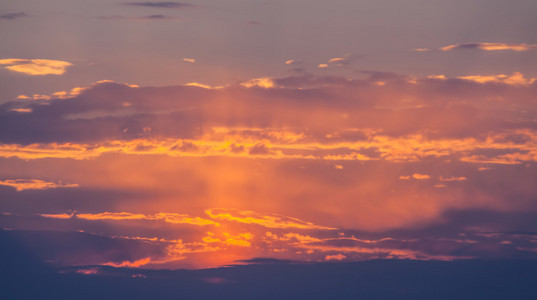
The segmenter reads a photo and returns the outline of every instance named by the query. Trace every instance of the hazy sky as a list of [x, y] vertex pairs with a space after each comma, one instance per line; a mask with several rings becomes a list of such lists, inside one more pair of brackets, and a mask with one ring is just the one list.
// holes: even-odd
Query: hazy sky
[[[493, 74], [510, 74], [516, 71], [537, 78], [535, 51], [497, 51], [487, 52], [475, 50], [418, 52], [413, 49], [427, 48], [433, 50], [452, 44], [487, 42], [537, 44], [536, 22], [537, 6], [533, 0], [468, 0], [442, 1], [438, 0], [322, 1], [202, 1], [154, 5], [133, 5], [129, 2], [101, 0], [89, 1], [76, 0], [16, 1], [2, 0], [0, 7], [1, 58], [46, 59], [66, 61], [72, 64], [64, 76], [40, 76], [33, 78], [2, 69], [0, 73], [1, 101], [6, 102], [21, 94], [50, 93], [88, 84], [105, 79], [142, 85], [160, 86], [198, 82], [208, 84], [227, 84], [258, 77], [277, 77], [297, 75], [297, 71], [319, 75], [331, 74], [352, 78], [363, 77], [362, 71], [384, 71], [419, 76], [442, 74], [454, 76]], [[337, 57], [345, 57], [348, 63], [344, 67], [319, 69], [318, 65]], [[300, 65], [285, 65], [288, 60], [300, 61]], [[195, 58], [195, 63], [184, 62], [184, 58]]]
[[[211, 267], [261, 257], [305, 261], [355, 261], [379, 258], [408, 259], [535, 258], [537, 251], [537, 35], [537, 3], [533, 0], [399, 1], [205, 1], [185, 2], [52, 0], [48, 1], [0, 0], [0, 175], [0, 228], [15, 230], [83, 231], [89, 235], [76, 247], [63, 235], [39, 255], [58, 265], [101, 265], [160, 268]], [[105, 239], [96, 247], [91, 236]]]

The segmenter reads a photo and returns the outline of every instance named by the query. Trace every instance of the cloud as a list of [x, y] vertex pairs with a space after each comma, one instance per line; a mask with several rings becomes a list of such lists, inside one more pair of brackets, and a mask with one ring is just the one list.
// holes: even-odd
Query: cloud
[[75, 215], [73, 214], [67, 214], [63, 213], [65, 214], [40, 214], [38, 215], [45, 218], [60, 219], [69, 219], [73, 217]]
[[[27, 160], [31, 159], [54, 158], [87, 159], [97, 158], [107, 153], [113, 153], [137, 155], [162, 155], [172, 157], [224, 157], [249, 158], [322, 160], [333, 161], [362, 161], [381, 160], [395, 162], [415, 162], [428, 158], [450, 157], [466, 162], [486, 160], [490, 163], [502, 163], [506, 161], [517, 164], [535, 161], [537, 153], [533, 146], [537, 133], [533, 131], [511, 131], [498, 135], [492, 135], [488, 137], [500, 139], [513, 134], [522, 133], [529, 137], [528, 141], [518, 144], [480, 140], [471, 138], [459, 139], [430, 139], [421, 135], [402, 136], [397, 138], [376, 134], [370, 136], [370, 140], [364, 141], [323, 143], [318, 142], [304, 143], [292, 141], [293, 136], [285, 137], [287, 132], [267, 131], [271, 134], [278, 135], [292, 140], [274, 140], [263, 143], [256, 141], [253, 137], [243, 136], [230, 136], [223, 140], [216, 134], [199, 140], [179, 139], [138, 139], [127, 141], [109, 140], [104, 143], [88, 144], [68, 143], [64, 144], [46, 143], [24, 145], [18, 144], [0, 144], [0, 157], [16, 157]], [[513, 153], [505, 154], [500, 152], [487, 154], [479, 154], [486, 149], [500, 151], [510, 149]], [[426, 176], [419, 174], [413, 174], [414, 180], [418, 176]], [[407, 144], [412, 144], [413, 148], [406, 148]], [[375, 152], [368, 155], [359, 152]], [[298, 132], [295, 136], [300, 136]]]
[[467, 181], [467, 178], [463, 176], [455, 177], [454, 175], [453, 177], [449, 177], [443, 178], [445, 177], [440, 177], [440, 181], [444, 181], [448, 182], [455, 181]]
[[408, 180], [412, 179], [419, 180], [426, 180], [431, 179], [431, 176], [424, 174], [415, 173], [411, 175], [401, 176], [398, 178], [401, 180]]
[[348, 61], [346, 60], [348, 59], [344, 58], [336, 57], [338, 58], [333, 58], [329, 59], [328, 63], [331, 64], [342, 64]]
[[500, 74], [498, 75], [482, 75], [460, 76], [456, 78], [465, 80], [472, 81], [480, 83], [502, 83], [512, 85], [528, 85], [532, 84], [537, 81], [537, 78], [525, 78], [520, 72], [515, 72], [511, 75]]
[[322, 63], [318, 65], [318, 68], [325, 69], [323, 68], [336, 67], [342, 67], [349, 64], [350, 62], [348, 58], [344, 57], [337, 57], [329, 59], [327, 63]]
[[[61, 233], [61, 238], [52, 236], [44, 241], [39, 242], [56, 261], [60, 255], [64, 256], [62, 263], [78, 265], [82, 262], [110, 266], [135, 268], [143, 266], [154, 268], [175, 268], [197, 257], [202, 257], [201, 263], [222, 257], [219, 265], [231, 263], [230, 258], [247, 256], [254, 253], [271, 253], [271, 259], [239, 260], [248, 263], [272, 263], [282, 259], [286, 262], [297, 261], [312, 261], [386, 259], [439, 260], [451, 260], [475, 257], [488, 257], [507, 258], [519, 255], [534, 255], [532, 240], [536, 238], [531, 234], [503, 233], [490, 233], [464, 229], [452, 228], [453, 233], [443, 228], [440, 233], [436, 233], [434, 228], [393, 231], [389, 233], [378, 232], [374, 233], [360, 232], [361, 238], [354, 237], [357, 231], [341, 229], [330, 231], [290, 227], [277, 228], [253, 227], [250, 222], [237, 222], [233, 220], [224, 220], [226, 224], [208, 232], [199, 229], [190, 237], [183, 232], [179, 234], [188, 240], [162, 238], [163, 227], [155, 227], [147, 229], [145, 225], [133, 223], [129, 225], [136, 232], [144, 231], [151, 234], [147, 237], [129, 237], [119, 236], [107, 237], [76, 233]], [[479, 223], [479, 214], [454, 217], [446, 216], [446, 220], [452, 220], [463, 228], [471, 224]], [[66, 251], [64, 246], [75, 242], [82, 243], [85, 247], [72, 247]], [[513, 248], [515, 252], [496, 252], [507, 245]], [[496, 212], [496, 218], [488, 219], [491, 223], [503, 221]], [[70, 224], [77, 219], [63, 217], [59, 219], [69, 219]], [[88, 223], [79, 223], [77, 229]], [[120, 252], [112, 250], [111, 246], [116, 247]], [[130, 247], [127, 253], [123, 247]], [[526, 218], [531, 218], [531, 214], [527, 214]], [[306, 235], [303, 230], [309, 230]], [[121, 229], [117, 226], [114, 231]], [[106, 253], [99, 253], [106, 249]]]
[[192, 217], [186, 214], [168, 213], [146, 214], [140, 214], [124, 212], [106, 212], [102, 213], [78, 213], [69, 215], [67, 214], [38, 214], [42, 217], [49, 218], [65, 219], [73, 217], [80, 219], [93, 221], [110, 220], [114, 221], [137, 220], [163, 221], [172, 224], [187, 224], [199, 226], [204, 226], [208, 225], [219, 226], [220, 224], [214, 221], [198, 217]]
[[217, 238], [214, 233], [208, 231], [207, 236], [202, 238], [202, 241], [208, 244], [222, 244], [228, 246], [247, 247], [251, 247], [251, 241], [254, 236], [252, 233], [247, 232], [238, 234], [233, 236], [227, 233], [223, 233], [223, 238]]
[[14, 20], [20, 18], [26, 17], [28, 16], [26, 13], [22, 12], [18, 12], [16, 13], [10, 13], [0, 14], [0, 19], [7, 20]]
[[265, 215], [251, 211], [241, 211], [229, 209], [208, 209], [204, 211], [212, 218], [219, 220], [236, 222], [248, 224], [254, 224], [269, 228], [288, 228], [309, 229], [330, 230], [334, 230], [335, 228], [317, 225], [312, 223], [289, 217], [272, 214]]
[[[211, 87], [198, 84], [149, 90], [135, 86], [104, 81], [87, 88], [76, 88], [69, 92], [58, 92], [46, 97], [34, 97], [37, 101], [21, 98], [0, 107], [5, 113], [0, 120], [1, 127], [0, 134], [0, 156], [27, 159], [52, 158], [92, 159], [110, 153], [141, 155], [163, 155], [171, 157], [219, 157], [324, 160], [337, 161], [367, 161], [416, 162], [428, 158], [442, 158], [475, 163], [520, 163], [534, 161], [536, 156], [534, 142], [537, 136], [530, 119], [522, 121], [504, 113], [493, 116], [486, 112], [481, 118], [472, 118], [493, 100], [497, 106], [515, 105], [521, 109], [532, 105], [533, 85], [525, 78], [526, 84], [511, 84], [521, 82], [522, 74], [503, 77], [501, 83], [467, 78], [430, 78], [409, 80], [392, 74], [371, 74], [368, 80], [354, 81], [328, 77], [296, 77], [280, 79], [259, 78], [244, 82], [237, 86]], [[230, 115], [219, 107], [235, 107], [231, 121], [238, 126], [228, 126]], [[497, 122], [498, 118], [511, 124], [509, 128], [500, 128], [505, 123]], [[188, 102], [189, 97], [199, 99], [196, 103]], [[445, 95], [444, 90], [451, 90], [453, 94]], [[339, 90], [345, 90], [346, 94], [342, 97]], [[179, 118], [182, 126], [176, 126]]]
[[173, 21], [180, 20], [180, 18], [159, 14], [155, 14], [153, 15], [148, 15], [136, 17], [120, 16], [116, 15], [112, 16], [104, 16], [98, 17], [99, 19], [104, 20], [120, 21], [124, 20], [141, 21]]
[[0, 180], [0, 185], [4, 185], [14, 187], [17, 191], [30, 190], [43, 190], [56, 188], [77, 187], [80, 185], [76, 184], [68, 184], [49, 182], [37, 179], [16, 179], [14, 180]]
[[30, 108], [13, 108], [10, 110], [15, 112], [22, 113], [31, 113], [32, 111], [32, 109]]
[[440, 50], [445, 51], [450, 51], [458, 49], [476, 49], [486, 51], [497, 51], [508, 50], [520, 52], [523, 51], [527, 51], [537, 49], [537, 44], [526, 44], [524, 43], [520, 44], [498, 43], [463, 43], [461, 44], [454, 44], [446, 46], [440, 48]]
[[78, 274], [87, 275], [95, 275], [99, 273], [99, 270], [96, 268], [87, 268], [83, 269], [80, 269], [76, 270], [77, 275]]
[[415, 173], [411, 176], [415, 179], [420, 180], [426, 180], [431, 178], [432, 177], [426, 174], [423, 174]]
[[337, 254], [335, 255], [326, 255], [324, 259], [327, 261], [334, 260], [340, 261], [346, 258], [346, 256], [342, 254]]
[[271, 78], [255, 78], [241, 83], [241, 85], [247, 88], [256, 87], [267, 88], [271, 88], [275, 87], [275, 85]]
[[107, 262], [101, 264], [103, 265], [112, 266], [118, 268], [123, 267], [132, 268], [136, 268], [147, 264], [150, 263], [151, 259], [150, 257], [146, 257], [135, 261], [123, 261], [118, 263], [116, 262]]
[[[446, 212], [485, 209], [505, 213], [512, 210], [535, 212], [536, 174], [532, 171], [537, 159], [537, 124], [534, 119], [536, 84], [510, 84], [503, 82], [479, 82], [458, 78], [420, 78], [390, 73], [370, 72], [360, 79], [309, 75], [265, 79], [273, 84], [260, 89], [254, 80], [249, 88], [239, 83], [218, 88], [194, 86], [139, 87], [111, 82], [101, 82], [74, 93], [49, 95], [50, 99], [17, 99], [0, 106], [0, 158], [3, 162], [2, 178], [20, 178], [10, 173], [21, 168], [29, 178], [56, 178], [79, 183], [85, 189], [56, 189], [19, 193], [7, 186], [0, 187], [0, 200], [4, 211], [27, 214], [34, 224], [101, 232], [113, 235], [165, 239], [172, 250], [168, 258], [178, 264], [197, 263], [214, 266], [235, 259], [269, 255], [277, 258], [323, 260], [325, 256], [342, 253], [352, 260], [374, 257], [413, 257], [458, 256], [448, 251], [429, 250], [400, 241], [378, 241], [376, 249], [400, 249], [405, 245], [415, 252], [397, 255], [388, 250], [370, 251], [372, 243], [342, 240], [337, 243], [356, 243], [356, 252], [301, 247], [333, 237], [332, 232], [348, 229], [362, 240], [380, 240], [374, 237], [362, 236], [363, 231], [399, 230], [445, 224], [448, 229], [459, 228], [457, 222], [445, 217]], [[219, 262], [207, 263], [207, 253], [226, 253], [213, 258]], [[236, 238], [240, 233], [252, 233], [253, 239]], [[120, 259], [113, 262], [134, 261], [148, 256]], [[5, 222], [2, 227], [17, 228], [15, 221]], [[221, 225], [201, 225], [204, 219]], [[203, 216], [203, 209], [221, 207], [213, 209]], [[156, 264], [157, 258], [151, 255], [151, 265]], [[268, 230], [279, 238], [267, 237]], [[13, 109], [27, 109], [24, 114]], [[182, 243], [171, 243], [181, 237]]]
[[183, 58], [183, 61], [190, 63], [195, 63], [196, 61], [195, 59], [191, 58]]
[[8, 59], [0, 59], [0, 65], [8, 65], [3, 68], [16, 72], [23, 73], [29, 75], [61, 75], [66, 72], [66, 68], [72, 65], [70, 62], [57, 60], [39, 59], [17, 59], [12, 58]]
[[160, 2], [126, 2], [122, 5], [135, 6], [153, 8], [184, 8], [193, 7], [194, 5], [192, 4], [179, 2], [169, 1], [164, 1]]
[[[39, 249], [39, 251], [32, 253], [43, 261], [55, 266], [85, 266], [106, 265], [118, 267], [138, 267], [148, 263], [150, 258], [158, 259], [164, 255], [164, 246], [157, 243], [151, 243], [143, 241], [107, 237], [80, 232], [67, 232], [42, 230], [36, 231], [27, 231], [13, 230], [9, 234], [14, 239], [18, 241], [27, 249]], [[0, 234], [5, 237], [6, 235], [5, 231], [1, 231]], [[77, 271], [81, 268], [77, 267]]]

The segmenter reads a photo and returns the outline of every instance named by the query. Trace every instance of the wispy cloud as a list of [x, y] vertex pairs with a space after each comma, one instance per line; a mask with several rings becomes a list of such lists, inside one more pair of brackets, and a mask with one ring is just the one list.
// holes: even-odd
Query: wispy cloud
[[[445, 46], [438, 48], [438, 50], [443, 51], [450, 51], [462, 49], [471, 50], [494, 51], [512, 51], [521, 52], [526, 51], [533, 50], [537, 49], [537, 44], [530, 44], [522, 43], [518, 44], [512, 43], [503, 43], [495, 42], [497, 43], [485, 42], [477, 42], [475, 43], [467, 43], [453, 44]], [[433, 49], [425, 48], [415, 48], [414, 51], [421, 52], [425, 52], [430, 51]]]
[[341, 67], [349, 64], [350, 63], [349, 58], [345, 57], [337, 57], [329, 59], [326, 63], [322, 63], [318, 65], [318, 68], [322, 69], [332, 67]]
[[287, 65], [301, 65], [302, 63], [302, 61], [301, 60], [293, 59], [288, 59], [290, 60], [286, 60], [285, 63]]
[[123, 3], [123, 5], [134, 6], [144, 7], [155, 8], [183, 8], [194, 7], [194, 5], [192, 4], [179, 2], [171, 1], [164, 1], [162, 2], [127, 2]]
[[467, 178], [463, 176], [458, 176], [460, 177], [451, 176], [453, 177], [440, 177], [440, 181], [452, 182], [453, 181], [467, 181]]
[[41, 59], [20, 59], [10, 58], [8, 59], [0, 59], [0, 65], [5, 65], [4, 69], [5, 68], [12, 71], [22, 73], [29, 75], [61, 75], [65, 73], [67, 68], [72, 65], [70, 62], [57, 60]]
[[490, 43], [485, 42], [481, 43], [465, 43], [448, 45], [440, 48], [440, 50], [445, 51], [450, 51], [458, 49], [475, 49], [487, 51], [500, 51], [505, 50], [518, 51], [518, 52], [522, 51], [526, 51], [534, 49], [537, 49], [537, 44], [527, 44], [523, 43], [519, 44], [505, 43]]
[[176, 21], [181, 19], [173, 16], [169, 16], [160, 14], [156, 14], [154, 15], [150, 15], [134, 17], [124, 16], [117, 16], [119, 15], [111, 16], [105, 16], [97, 17], [102, 20], [123, 21]]
[[121, 267], [134, 268], [142, 266], [147, 264], [150, 263], [151, 259], [152, 258], [149, 257], [141, 259], [134, 261], [130, 261], [128, 260], [120, 262], [108, 262], [101, 264], [104, 265], [116, 267]]
[[342, 254], [337, 254], [335, 255], [326, 255], [325, 258], [326, 261], [334, 260], [341, 261], [346, 258], [346, 256]]
[[78, 187], [78, 184], [69, 184], [50, 182], [42, 180], [36, 179], [17, 179], [13, 180], [0, 180], [0, 185], [5, 185], [13, 187], [18, 191], [29, 190], [31, 189], [36, 190], [43, 190], [57, 188], [74, 187]]
[[212, 225], [219, 226], [219, 223], [214, 221], [198, 217], [193, 217], [185, 214], [169, 213], [146, 214], [123, 212], [106, 212], [102, 213], [78, 213], [70, 215], [66, 214], [40, 214], [40, 216], [47, 218], [51, 218], [64, 219], [74, 217], [81, 219], [95, 221], [109, 220], [114, 221], [144, 220], [155, 221], [163, 221], [172, 224], [188, 224], [200, 226]]
[[22, 12], [18, 12], [16, 13], [10, 13], [0, 14], [0, 19], [3, 20], [14, 20], [19, 18], [28, 17], [28, 16], [26, 13]]
[[423, 174], [415, 173], [411, 175], [401, 176], [400, 175], [399, 179], [404, 180], [408, 180], [412, 178], [412, 179], [419, 180], [426, 180], [431, 179], [431, 176], [426, 174]]
[[510, 75], [503, 74], [493, 75], [478, 75], [460, 76], [456, 78], [465, 80], [472, 81], [480, 83], [501, 83], [513, 85], [529, 85], [537, 81], [537, 78], [525, 78], [524, 75], [518, 72], [516, 72]]
[[336, 228], [317, 225], [312, 223], [289, 217], [272, 214], [262, 214], [251, 211], [241, 211], [230, 209], [208, 209], [204, 212], [213, 219], [236, 222], [250, 224], [255, 224], [263, 226], [267, 228], [289, 228], [310, 229], [333, 230]]

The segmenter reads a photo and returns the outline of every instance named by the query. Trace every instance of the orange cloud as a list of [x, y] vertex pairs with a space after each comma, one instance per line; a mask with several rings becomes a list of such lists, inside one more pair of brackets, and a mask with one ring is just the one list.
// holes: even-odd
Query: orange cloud
[[[219, 226], [220, 224], [214, 221], [197, 217], [192, 217], [185, 214], [169, 213], [161, 213], [149, 215], [147, 214], [137, 214], [125, 212], [111, 213], [113, 212], [103, 212], [105, 213], [87, 214], [76, 214], [76, 217], [80, 219], [91, 220], [113, 220], [117, 221], [126, 220], [161, 220], [167, 223], [174, 224], [187, 224], [199, 226], [203, 226], [210, 225]], [[46, 217], [53, 217], [58, 215], [40, 215]]]
[[455, 181], [466, 181], [467, 179], [466, 177], [462, 176], [458, 177], [451, 177], [443, 178], [445, 177], [440, 177], [440, 181], [444, 181], [448, 182]]
[[204, 211], [212, 218], [219, 220], [230, 221], [248, 224], [254, 224], [269, 228], [288, 228], [311, 229], [334, 230], [335, 228], [317, 225], [294, 218], [272, 214], [273, 215], [265, 215], [250, 211], [241, 211], [229, 209], [208, 209]]
[[92, 269], [80, 269], [76, 271], [77, 274], [88, 275], [93, 275], [98, 274], [99, 270], [95, 268], [90, 268]]
[[464, 80], [472, 81], [480, 83], [487, 83], [491, 82], [496, 83], [502, 83], [512, 85], [528, 85], [533, 83], [537, 81], [537, 78], [525, 78], [520, 72], [515, 72], [511, 75], [500, 74], [498, 75], [482, 75], [462, 76], [456, 77]]
[[256, 78], [240, 83], [240, 85], [245, 87], [248, 88], [255, 87], [268, 88], [272, 88], [276, 87], [276, 86], [272, 79], [264, 77], [265, 78]]
[[399, 179], [404, 180], [410, 180], [412, 178], [418, 180], [427, 180], [431, 178], [431, 176], [424, 174], [414, 173], [413, 175], [401, 176], [400, 175]]
[[[281, 241], [291, 241], [295, 240], [299, 243], [306, 243], [319, 242], [322, 240], [308, 235], [304, 235], [296, 233], [286, 233], [288, 234], [284, 234], [278, 239]], [[270, 234], [266, 236], [272, 237], [279, 238], [275, 235]]]
[[189, 86], [193, 86], [202, 88], [207, 89], [221, 89], [225, 87], [223, 86], [212, 86], [200, 83], [195, 82], [191, 82], [184, 85]]
[[425, 174], [414, 173], [412, 176], [414, 179], [421, 180], [426, 180], [432, 178], [429, 175]]
[[22, 73], [29, 75], [61, 75], [66, 72], [66, 68], [73, 65], [69, 62], [57, 60], [39, 59], [15, 59], [11, 58], [9, 59], [4, 59], [0, 60], [0, 65], [8, 65], [4, 68], [17, 72]]
[[346, 61], [346, 59], [344, 58], [338, 58], [340, 57], [336, 58], [329, 59], [328, 63], [340, 63]]
[[348, 58], [340, 57], [337, 57], [329, 59], [327, 63], [322, 63], [317, 66], [322, 69], [322, 68], [335, 67], [341, 67], [348, 64], [349, 62]]
[[537, 44], [524, 44], [526, 43], [519, 44], [497, 43], [488, 43], [468, 43], [456, 44], [445, 46], [440, 48], [440, 50], [445, 51], [450, 51], [456, 49], [477, 49], [487, 51], [493, 51], [508, 50], [520, 52], [521, 51], [526, 51], [534, 49], [537, 49]]
[[[214, 133], [210, 133], [197, 140], [183, 139], [149, 139], [115, 140], [94, 144], [55, 143], [22, 145], [12, 144], [0, 144], [0, 157], [17, 157], [25, 160], [47, 158], [89, 159], [98, 157], [106, 153], [115, 153], [137, 155], [164, 155], [172, 157], [235, 157], [247, 158], [329, 160], [339, 161], [352, 160], [356, 161], [383, 160], [395, 162], [416, 162], [428, 157], [451, 157], [467, 162], [483, 162], [505, 164], [516, 164], [526, 161], [537, 161], [537, 132], [527, 129], [510, 130], [499, 133], [490, 133], [486, 139], [468, 138], [454, 138], [432, 139], [420, 134], [416, 134], [394, 137], [373, 133], [369, 134], [368, 140], [345, 142], [317, 142], [313, 141], [301, 142], [309, 139], [302, 133], [294, 133], [287, 130], [268, 130], [261, 133], [267, 137], [261, 140], [243, 133], [228, 134], [227, 130], [215, 129]], [[484, 150], [482, 149], [514, 151], [510, 154], [498, 154], [494, 157], [481, 157], [471, 152]], [[512, 135], [524, 135], [528, 139], [522, 143], [513, 143], [507, 138]], [[372, 149], [378, 153], [378, 157], [370, 157], [359, 152]], [[338, 154], [331, 154], [335, 151], [341, 152]]]
[[216, 238], [213, 232], [208, 232], [206, 236], [202, 238], [202, 241], [208, 244], [215, 243], [219, 243], [227, 246], [250, 247], [251, 245], [251, 241], [254, 237], [252, 233], [247, 232], [238, 234], [233, 236], [228, 233], [224, 232], [223, 234], [223, 238]]
[[344, 256], [346, 255], [340, 254], [336, 254], [338, 255], [326, 255], [324, 259], [327, 261], [334, 260], [336, 260], [340, 261], [348, 257]]
[[41, 180], [35, 179], [16, 179], [14, 180], [0, 180], [0, 185], [5, 185], [14, 187], [18, 191], [20, 191], [32, 189], [43, 190], [57, 188], [74, 187], [78, 187], [78, 184], [68, 184], [49, 182]]
[[149, 257], [147, 257], [142, 259], [134, 261], [124, 261], [120, 263], [112, 262], [108, 262], [101, 264], [104, 265], [111, 266], [121, 268], [119, 267], [136, 268], [145, 265], [151, 262], [151, 258]]
[[11, 111], [14, 111], [20, 113], [31, 113], [33, 110], [30, 108], [12, 108]]
[[73, 217], [73, 214], [40, 214], [38, 215], [45, 218], [62, 219], [69, 219]]

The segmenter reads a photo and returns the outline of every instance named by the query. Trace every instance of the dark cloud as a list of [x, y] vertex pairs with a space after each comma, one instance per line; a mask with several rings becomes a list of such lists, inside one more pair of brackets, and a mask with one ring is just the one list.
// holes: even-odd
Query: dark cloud
[[271, 258], [251, 258], [253, 259], [241, 260], [240, 260], [235, 261], [239, 263], [254, 264], [283, 264], [296, 263], [296, 261], [288, 260], [277, 259]]
[[133, 6], [145, 7], [156, 8], [186, 8], [195, 6], [193, 4], [178, 2], [169, 1], [165, 1], [163, 2], [129, 2], [123, 3], [124, 5]]
[[115, 238], [111, 238], [80, 232], [31, 231], [13, 230], [6, 231], [2, 230], [0, 234], [4, 237], [15, 240], [26, 249], [31, 252], [37, 254], [40, 260], [56, 266], [77, 265], [93, 265], [107, 263], [121, 263], [125, 261], [136, 261], [150, 256], [155, 257], [162, 256], [164, 251], [162, 245], [136, 240], [131, 240]]
[[[535, 299], [534, 279], [537, 275], [537, 262], [530, 260], [497, 261], [485, 260], [461, 260], [452, 262], [396, 260], [380, 260], [352, 263], [260, 264], [198, 270], [158, 270], [83, 266], [66, 268], [54, 268], [46, 266], [36, 259], [12, 238], [0, 235], [1, 245], [10, 245], [0, 249], [2, 270], [0, 274], [3, 296], [12, 299], [74, 299], [115, 299], [119, 297], [131, 299], [277, 299], [463, 299], [469, 297], [483, 299]], [[95, 270], [85, 274], [82, 270]]]
[[[95, 142], [107, 139], [130, 139], [152, 136], [176, 138], [193, 138], [201, 135], [212, 126], [231, 126], [268, 128], [274, 124], [292, 128], [310, 127], [309, 135], [321, 137], [341, 128], [378, 128], [386, 134], [396, 136], [421, 132], [434, 133], [435, 137], [478, 137], [491, 131], [502, 129], [537, 129], [537, 123], [526, 113], [537, 110], [533, 100], [537, 85], [515, 86], [499, 83], [477, 83], [466, 80], [441, 80], [425, 79], [410, 83], [408, 78], [386, 73], [369, 73], [370, 78], [363, 80], [352, 80], [336, 77], [317, 77], [309, 75], [274, 79], [273, 83], [284, 88], [259, 89], [236, 87], [213, 90], [190, 86], [183, 86], [156, 88], [136, 88], [114, 83], [104, 83], [96, 85], [69, 99], [56, 99], [43, 101], [21, 100], [6, 103], [0, 106], [0, 141], [4, 143], [63, 142]], [[530, 142], [528, 134], [510, 133], [503, 142], [511, 141], [515, 138], [518, 145]], [[511, 106], [520, 107], [520, 113], [515, 109], [503, 110], [507, 102]], [[314, 119], [308, 117], [322, 110], [324, 114]], [[510, 100], [490, 102], [490, 98]], [[223, 111], [222, 107], [237, 108]]]
[[0, 14], [0, 19], [7, 20], [14, 20], [20, 18], [29, 16], [26, 13], [22, 12], [18, 12], [16, 13], [12, 13]]
[[160, 14], [155, 14], [157, 15], [149, 15], [137, 17], [117, 16], [104, 16], [98, 17], [99, 19], [104, 20], [115, 20], [119, 21], [123, 20], [140, 21], [146, 21], [167, 20], [179, 20], [179, 18]]
[[108, 208], [111, 201], [117, 201], [122, 198], [135, 199], [136, 193], [125, 193], [121, 191], [111, 191], [113, 190], [98, 191], [82, 189], [59, 189], [42, 191], [36, 190], [29, 190], [17, 192], [10, 188], [2, 186], [0, 189], [1, 201], [3, 210], [14, 212], [28, 213], [49, 212], [63, 212], [73, 210], [81, 210], [86, 211], [95, 209], [99, 211]]
[[480, 42], [478, 43], [466, 43], [456, 44], [445, 46], [440, 48], [440, 50], [445, 51], [449, 51], [459, 49], [476, 49], [486, 51], [503, 51], [507, 50], [514, 51], [526, 51], [534, 49], [537, 49], [537, 44], [527, 44], [523, 43], [519, 44], [506, 43], [496, 42], [490, 43], [492, 42]]

